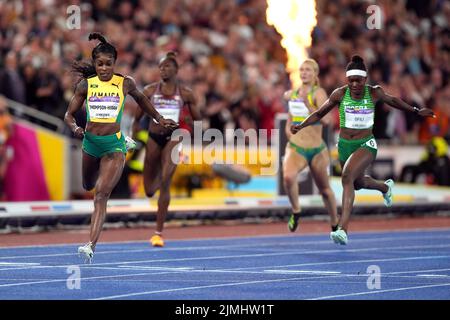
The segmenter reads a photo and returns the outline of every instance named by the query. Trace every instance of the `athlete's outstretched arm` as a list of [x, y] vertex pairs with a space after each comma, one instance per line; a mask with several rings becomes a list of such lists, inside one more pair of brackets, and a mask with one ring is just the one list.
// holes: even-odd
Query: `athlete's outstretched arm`
[[[316, 99], [316, 105], [321, 106], [325, 103], [328, 97], [326, 92], [323, 88], [319, 88], [316, 92], [315, 101]], [[326, 115], [320, 120], [323, 125], [330, 125], [332, 122], [332, 118], [330, 114], [329, 113]]]
[[383, 89], [379, 86], [375, 86], [373, 89], [377, 98], [381, 101], [386, 103], [394, 108], [402, 110], [416, 113], [423, 117], [435, 117], [434, 113], [431, 109], [425, 108], [421, 108], [413, 107], [408, 104], [399, 98], [385, 93]]
[[74, 115], [82, 106], [86, 98], [87, 92], [88, 87], [87, 80], [83, 79], [77, 84], [74, 95], [70, 101], [66, 112], [64, 118], [65, 123], [68, 125], [76, 137], [82, 138], [84, 135], [84, 129], [78, 126], [75, 119]]
[[300, 130], [306, 127], [315, 123], [323, 118], [327, 114], [336, 106], [339, 104], [342, 99], [344, 91], [342, 88], [339, 88], [335, 90], [319, 109], [314, 112], [304, 120], [301, 124], [293, 125], [291, 127], [291, 132], [294, 134]]
[[178, 126], [173, 120], [169, 119], [165, 119], [159, 114], [150, 101], [142, 92], [137, 89], [136, 84], [133, 78], [127, 76], [124, 81], [125, 92], [131, 95], [143, 111], [147, 113], [159, 123], [163, 126], [169, 128], [175, 128]]

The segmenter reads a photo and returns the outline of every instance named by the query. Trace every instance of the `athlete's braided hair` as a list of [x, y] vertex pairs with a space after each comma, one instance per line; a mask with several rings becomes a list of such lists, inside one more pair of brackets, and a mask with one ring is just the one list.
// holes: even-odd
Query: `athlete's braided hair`
[[92, 62], [75, 61], [72, 65], [72, 72], [79, 74], [82, 78], [86, 79], [91, 76], [96, 75], [95, 67], [93, 63], [100, 53], [111, 54], [115, 62], [117, 58], [117, 51], [115, 47], [107, 41], [105, 37], [99, 33], [95, 32], [90, 34], [89, 35], [88, 40], [99, 40], [100, 42], [92, 51]]

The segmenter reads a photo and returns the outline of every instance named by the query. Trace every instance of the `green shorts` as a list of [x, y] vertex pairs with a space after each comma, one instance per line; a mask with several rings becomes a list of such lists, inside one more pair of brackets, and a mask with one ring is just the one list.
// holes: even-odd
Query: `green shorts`
[[112, 135], [102, 136], [98, 136], [88, 132], [85, 132], [82, 145], [82, 150], [88, 154], [94, 157], [100, 158], [107, 154], [117, 152], [127, 153], [125, 138], [121, 132]]
[[326, 146], [323, 142], [319, 147], [313, 148], [307, 148], [301, 147], [291, 142], [289, 142], [289, 146], [302, 156], [307, 160], [308, 164], [312, 164], [311, 163], [314, 157], [318, 154], [324, 149], [326, 148]]
[[339, 137], [338, 142], [338, 148], [339, 160], [344, 163], [345, 163], [350, 156], [357, 150], [361, 148], [365, 148], [371, 152], [376, 159], [377, 151], [377, 144], [375, 139], [373, 135], [357, 140], [349, 140]]

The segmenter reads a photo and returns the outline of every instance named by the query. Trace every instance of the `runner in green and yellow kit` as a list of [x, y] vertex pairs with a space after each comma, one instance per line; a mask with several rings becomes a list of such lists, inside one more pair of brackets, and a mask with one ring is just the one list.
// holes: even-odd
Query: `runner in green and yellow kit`
[[298, 89], [286, 91], [284, 96], [289, 108], [289, 117], [286, 123], [285, 131], [289, 141], [287, 145], [283, 163], [283, 180], [284, 186], [291, 204], [292, 210], [288, 223], [288, 229], [292, 232], [296, 231], [300, 215], [299, 190], [297, 179], [297, 175], [308, 166], [321, 195], [326, 209], [330, 217], [330, 223], [332, 231], [337, 229], [338, 220], [335, 196], [329, 182], [329, 168], [330, 162], [328, 149], [322, 138], [322, 124], [328, 124], [330, 119], [326, 117], [308, 128], [293, 135], [290, 130], [292, 124], [300, 124], [313, 112], [326, 101], [327, 95], [324, 89], [320, 87], [318, 78], [319, 72], [319, 67], [316, 61], [312, 59], [306, 59], [300, 66], [300, 76], [302, 83]]

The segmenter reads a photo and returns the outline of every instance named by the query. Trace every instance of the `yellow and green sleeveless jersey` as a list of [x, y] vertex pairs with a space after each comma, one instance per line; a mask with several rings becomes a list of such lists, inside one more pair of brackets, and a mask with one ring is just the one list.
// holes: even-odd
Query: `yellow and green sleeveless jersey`
[[359, 100], [355, 100], [351, 97], [349, 88], [347, 87], [343, 98], [339, 105], [339, 110], [340, 128], [361, 129], [367, 129], [372, 128], [374, 123], [375, 107], [371, 96], [369, 90], [369, 88], [366, 84], [363, 98]]
[[[293, 90], [291, 94], [290, 98], [288, 102], [289, 112], [292, 118], [292, 124], [300, 124], [311, 114], [305, 103], [302, 97], [299, 97], [298, 90]], [[314, 86], [310, 91], [307, 96], [310, 105], [317, 109], [317, 107], [314, 103], [313, 98], [314, 93], [318, 86]], [[315, 124], [321, 124], [319, 122]]]
[[94, 76], [87, 79], [88, 87], [86, 103], [87, 119], [88, 122], [108, 123], [120, 123], [123, 112], [125, 99], [123, 92], [123, 87], [124, 77], [120, 75], [114, 74], [110, 81], [101, 81], [98, 76]]

